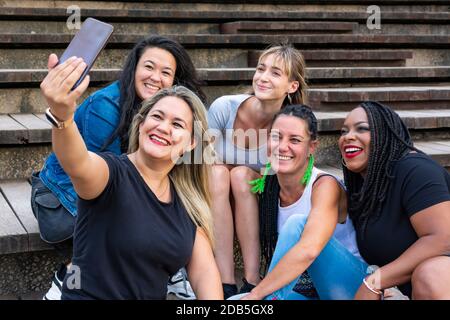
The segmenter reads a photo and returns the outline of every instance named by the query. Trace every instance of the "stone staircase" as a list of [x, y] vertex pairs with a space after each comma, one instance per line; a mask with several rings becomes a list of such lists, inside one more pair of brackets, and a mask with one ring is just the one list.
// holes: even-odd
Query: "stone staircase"
[[[290, 42], [303, 52], [307, 66], [307, 81], [310, 86], [310, 103], [318, 117], [321, 143], [317, 158], [319, 166], [339, 174], [340, 161], [336, 143], [340, 129], [347, 112], [366, 99], [378, 100], [395, 108], [411, 130], [416, 145], [450, 170], [450, 1], [442, 0], [326, 0], [254, 0], [245, 2], [234, 0], [198, 0], [194, 2], [179, 0], [133, 1], [70, 1], [30, 0], [22, 1], [2, 0], [0, 4], [0, 274], [0, 295], [17, 295], [47, 289], [52, 270], [59, 261], [58, 255], [40, 240], [37, 225], [30, 208], [30, 186], [27, 179], [33, 170], [38, 170], [51, 150], [51, 129], [42, 114], [46, 107], [39, 90], [39, 84], [46, 75], [46, 60], [51, 52], [62, 53], [76, 30], [67, 29], [67, 6], [79, 5], [82, 20], [90, 16], [115, 25], [114, 34], [91, 71], [91, 85], [86, 95], [117, 79], [126, 54], [136, 41], [150, 33], [162, 34], [178, 41], [186, 47], [199, 71], [209, 103], [219, 96], [241, 92], [249, 87], [259, 53], [271, 43]], [[366, 26], [368, 5], [378, 5], [381, 10], [381, 30], [369, 30]]]

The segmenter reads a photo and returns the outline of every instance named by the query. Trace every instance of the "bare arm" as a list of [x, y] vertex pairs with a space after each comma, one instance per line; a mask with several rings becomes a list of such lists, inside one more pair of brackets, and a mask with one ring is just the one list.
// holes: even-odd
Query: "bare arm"
[[251, 294], [245, 297], [248, 299], [261, 299], [290, 283], [307, 269], [321, 252], [332, 236], [336, 226], [338, 217], [338, 208], [340, 196], [340, 188], [334, 178], [330, 177], [323, 177], [313, 186], [312, 201], [312, 208], [303, 232], [300, 239], [296, 245], [290, 249], [286, 255], [282, 258], [270, 273], [252, 290]]
[[[107, 164], [102, 158], [95, 154], [88, 151], [75, 123], [74, 123], [63, 129], [52, 128], [52, 143], [53, 149], [61, 165], [65, 171], [70, 177], [77, 193], [81, 198], [88, 199], [92, 199], [98, 196], [105, 188], [109, 178], [109, 172]], [[81, 60], [70, 59], [63, 63], [55, 67], [58, 60], [55, 54], [51, 54], [48, 63], [49, 72], [41, 84], [41, 90], [53, 114], [60, 120], [64, 121], [72, 118], [76, 108], [76, 104], [77, 100], [87, 88], [89, 83], [88, 75], [83, 81], [75, 90], [71, 91], [71, 89], [82, 73], [87, 65]]]
[[[413, 215], [410, 219], [411, 223], [419, 238], [418, 240], [396, 259], [390, 263], [378, 269], [376, 273], [368, 277], [368, 282], [378, 289], [384, 289], [403, 284], [411, 280], [412, 273], [420, 263], [430, 258], [450, 253], [450, 201], [445, 201], [422, 210]], [[374, 299], [379, 297], [368, 291], [363, 284], [356, 294], [354, 299]]]
[[212, 249], [206, 235], [201, 228], [197, 228], [197, 229], [192, 256], [187, 268], [189, 280], [198, 300], [223, 300], [223, 292], [221, 282], [220, 274], [216, 265]]

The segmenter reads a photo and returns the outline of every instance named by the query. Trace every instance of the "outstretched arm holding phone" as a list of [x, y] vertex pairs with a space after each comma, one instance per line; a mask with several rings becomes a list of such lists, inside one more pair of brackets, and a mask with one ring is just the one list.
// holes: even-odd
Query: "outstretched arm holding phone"
[[78, 99], [88, 87], [89, 81], [89, 76], [86, 77], [77, 88], [71, 90], [83, 73], [86, 67], [86, 63], [80, 58], [73, 57], [61, 64], [57, 65], [58, 59], [55, 54], [50, 54], [48, 62], [48, 66], [49, 72], [41, 84], [41, 91], [47, 102], [51, 112], [59, 121], [69, 121], [69, 125], [63, 129], [52, 128], [52, 143], [53, 149], [61, 165], [65, 171], [70, 177], [77, 193], [83, 199], [92, 199], [98, 196], [104, 189], [108, 181], [109, 175], [108, 167], [105, 161], [100, 157], [94, 153], [88, 151], [75, 123], [73, 123], [73, 117], [77, 104]]

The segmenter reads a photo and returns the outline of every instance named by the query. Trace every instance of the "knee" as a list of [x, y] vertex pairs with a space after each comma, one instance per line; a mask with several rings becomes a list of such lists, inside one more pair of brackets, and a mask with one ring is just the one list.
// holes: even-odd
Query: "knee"
[[238, 192], [240, 195], [245, 194], [251, 194], [251, 188], [248, 182], [257, 178], [257, 174], [251, 169], [247, 167], [243, 166], [239, 166], [233, 168], [230, 172], [230, 181], [233, 192]]
[[230, 172], [227, 167], [218, 165], [212, 167], [212, 170], [210, 178], [210, 190], [213, 196], [214, 197], [218, 197], [222, 196], [227, 197], [229, 196], [230, 184]]
[[423, 262], [416, 267], [412, 275], [411, 281], [412, 287], [412, 293], [413, 299], [425, 300], [426, 299], [439, 299], [443, 290], [442, 286], [447, 282], [443, 278], [448, 273], [449, 261], [448, 257], [434, 257], [436, 258], [431, 258]]

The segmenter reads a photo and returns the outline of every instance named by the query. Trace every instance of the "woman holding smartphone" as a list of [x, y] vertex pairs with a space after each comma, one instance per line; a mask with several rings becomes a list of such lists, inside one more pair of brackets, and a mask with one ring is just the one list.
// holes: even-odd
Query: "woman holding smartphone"
[[[142, 101], [151, 97], [161, 89], [170, 87], [174, 84], [185, 86], [195, 92], [204, 101], [204, 95], [200, 88], [195, 69], [189, 56], [185, 50], [179, 43], [161, 36], [151, 36], [137, 43], [128, 56], [119, 80], [89, 96], [77, 109], [74, 116], [75, 121], [88, 150], [93, 152], [108, 151], [118, 155], [124, 153], [128, 148], [128, 137], [129, 127], [134, 116], [138, 111]], [[52, 153], [46, 160], [41, 171], [32, 175], [32, 194], [31, 199], [33, 211], [38, 220], [41, 236], [44, 241], [55, 244], [57, 248], [68, 242], [69, 252], [64, 254], [66, 260], [55, 274], [51, 288], [44, 298], [50, 300], [59, 299], [61, 294], [60, 287], [69, 263], [66, 258], [71, 257], [72, 251], [70, 240], [73, 234], [77, 211], [77, 200], [78, 196], [69, 177], [58, 161], [56, 154]], [[50, 65], [57, 64], [57, 56], [51, 55]], [[190, 298], [188, 290], [182, 294]]]
[[[41, 84], [41, 90], [49, 106], [48, 112], [65, 124], [61, 129], [54, 127], [52, 131], [52, 146], [59, 161], [69, 176], [78, 195], [78, 215], [74, 237], [73, 270], [64, 278], [62, 299], [165, 299], [167, 291], [167, 278], [186, 264], [193, 288], [199, 299], [223, 299], [220, 276], [214, 260], [212, 249], [213, 238], [208, 187], [208, 156], [212, 157], [212, 149], [206, 133], [207, 125], [206, 110], [200, 99], [191, 91], [181, 86], [161, 90], [151, 98], [144, 101], [138, 113], [134, 116], [130, 133], [128, 154], [119, 155], [109, 152], [89, 152], [74, 121], [75, 102], [88, 87], [89, 76], [73, 92], [71, 89], [87, 65], [79, 58], [72, 58], [56, 67], [52, 56], [49, 60], [49, 73]], [[202, 148], [202, 162], [194, 161], [195, 147]], [[176, 164], [181, 159], [190, 159], [189, 163]], [[79, 277], [79, 283], [71, 282], [71, 276]]]

